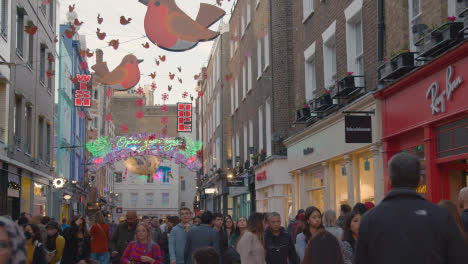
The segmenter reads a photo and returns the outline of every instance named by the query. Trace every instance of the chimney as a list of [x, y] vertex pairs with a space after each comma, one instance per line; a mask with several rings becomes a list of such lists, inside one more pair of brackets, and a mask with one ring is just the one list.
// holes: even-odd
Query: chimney
[[97, 49], [96, 52], [96, 64], [104, 62], [103, 61], [103, 51], [101, 49]]

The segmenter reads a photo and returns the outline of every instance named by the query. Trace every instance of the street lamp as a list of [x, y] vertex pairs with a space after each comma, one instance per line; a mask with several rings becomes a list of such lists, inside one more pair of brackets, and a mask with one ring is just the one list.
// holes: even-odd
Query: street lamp
[[233, 174], [228, 174], [227, 177], [228, 179], [232, 179], [233, 178]]
[[67, 194], [66, 194], [62, 197], [66, 200], [69, 200], [73, 197], [71, 195]]

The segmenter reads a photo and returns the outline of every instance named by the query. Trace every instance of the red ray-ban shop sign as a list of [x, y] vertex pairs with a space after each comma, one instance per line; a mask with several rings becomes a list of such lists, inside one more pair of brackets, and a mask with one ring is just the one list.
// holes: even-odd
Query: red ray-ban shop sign
[[177, 106], [177, 122], [178, 132], [191, 132], [192, 130], [192, 104], [190, 103], [178, 103]]
[[86, 88], [88, 88], [88, 84], [91, 78], [91, 75], [85, 75], [77, 74], [76, 76], [77, 82], [79, 82], [80, 89], [75, 90], [75, 106], [91, 107], [91, 91]]

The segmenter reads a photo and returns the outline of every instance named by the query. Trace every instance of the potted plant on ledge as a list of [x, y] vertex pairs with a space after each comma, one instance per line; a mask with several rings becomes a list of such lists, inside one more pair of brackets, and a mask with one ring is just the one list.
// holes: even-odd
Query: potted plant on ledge
[[252, 157], [252, 161], [253, 165], [254, 166], [258, 165], [259, 155], [259, 153], [255, 153]]
[[418, 41], [415, 46], [418, 46], [419, 56], [420, 57], [428, 58], [437, 56], [444, 52], [449, 48], [459, 42], [463, 39], [463, 34], [460, 33], [464, 26], [463, 22], [455, 22], [456, 17], [448, 17], [445, 23], [439, 26], [435, 24], [432, 26], [432, 30]]
[[262, 149], [260, 153], [260, 161], [265, 161], [266, 157], [266, 154], [265, 150]]
[[309, 105], [306, 105], [308, 104], [304, 102], [304, 103], [297, 107], [296, 110], [296, 121], [300, 122], [301, 121], [307, 120], [310, 117], [311, 113]]

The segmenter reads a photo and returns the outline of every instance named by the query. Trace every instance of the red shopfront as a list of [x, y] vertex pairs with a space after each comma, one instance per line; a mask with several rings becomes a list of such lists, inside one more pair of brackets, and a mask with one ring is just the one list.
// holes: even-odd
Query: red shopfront
[[376, 94], [376, 98], [382, 100], [382, 114], [385, 185], [385, 193], [389, 191], [390, 187], [388, 177], [388, 162], [394, 154], [401, 152], [408, 152], [414, 154], [420, 158], [422, 166], [422, 173], [424, 177], [424, 185], [417, 191], [425, 195], [427, 199], [435, 203], [443, 199], [451, 200], [456, 202], [459, 190], [467, 185], [468, 175], [468, 42], [444, 55], [421, 67], [414, 72]]

